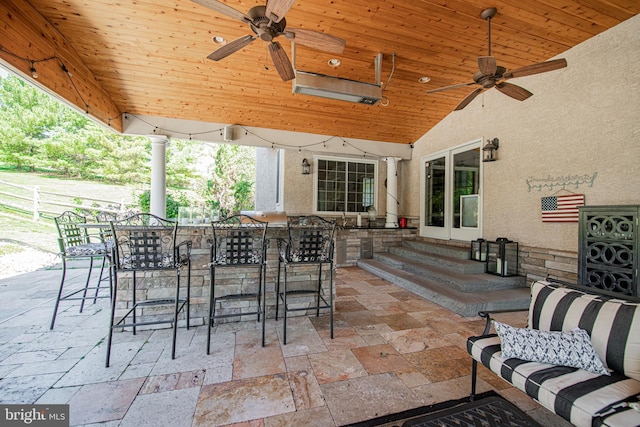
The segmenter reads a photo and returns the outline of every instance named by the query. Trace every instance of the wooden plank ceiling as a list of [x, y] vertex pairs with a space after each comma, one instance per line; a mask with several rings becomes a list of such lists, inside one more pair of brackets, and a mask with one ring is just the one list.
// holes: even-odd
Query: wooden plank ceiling
[[[446, 116], [475, 86], [426, 95], [427, 90], [471, 81], [478, 68], [477, 57], [487, 54], [487, 22], [479, 16], [486, 7], [497, 7], [498, 13], [492, 21], [492, 54], [501, 66], [512, 69], [549, 59], [640, 12], [638, 0], [413, 0], [296, 0], [286, 16], [287, 27], [310, 29], [327, 33], [347, 40], [344, 54], [337, 55], [297, 46], [296, 69], [374, 83], [374, 56], [383, 53], [382, 81], [388, 105], [369, 106], [292, 93], [292, 83], [280, 80], [270, 60], [266, 42], [259, 40], [217, 63], [205, 58], [218, 47], [211, 39], [216, 35], [231, 40], [250, 34], [249, 26], [188, 0], [28, 0], [38, 12], [65, 37], [121, 112], [223, 123], [399, 143], [412, 143]], [[265, 0], [220, 0], [243, 13]], [[291, 58], [290, 40], [280, 36], [279, 40]], [[341, 67], [331, 68], [326, 62], [335, 56], [341, 60]], [[432, 80], [425, 84], [417, 82], [423, 75]], [[391, 77], [392, 54], [395, 54], [395, 69]]]

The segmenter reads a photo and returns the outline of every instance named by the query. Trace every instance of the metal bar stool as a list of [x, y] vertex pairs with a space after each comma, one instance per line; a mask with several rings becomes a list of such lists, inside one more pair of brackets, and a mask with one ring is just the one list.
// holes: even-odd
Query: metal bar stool
[[[211, 245], [210, 270], [210, 293], [207, 335], [207, 354], [210, 354], [210, 344], [211, 330], [216, 319], [221, 319], [257, 315], [257, 320], [262, 322], [262, 346], [265, 346], [265, 321], [266, 317], [264, 295], [266, 268], [266, 232], [268, 224], [245, 215], [234, 215], [219, 221], [212, 222], [213, 240]], [[223, 275], [228, 268], [238, 270], [245, 274], [234, 274], [231, 280]], [[243, 300], [249, 302], [244, 306], [237, 304]], [[252, 270], [257, 272], [257, 282], [251, 272]], [[230, 307], [223, 307], [225, 302], [229, 303]], [[224, 280], [218, 280], [222, 274]]]
[[[177, 242], [177, 222], [163, 219], [148, 213], [139, 213], [119, 221], [110, 222], [115, 242], [113, 260], [114, 280], [109, 332], [107, 344], [106, 366], [109, 367], [113, 330], [131, 327], [134, 334], [139, 326], [163, 324], [171, 324], [173, 329], [172, 348], [171, 358], [175, 359], [178, 316], [183, 311], [186, 318], [186, 326], [189, 330], [190, 317], [191, 241]], [[162, 271], [175, 273], [174, 297], [139, 299], [138, 288], [138, 276], [142, 275], [144, 280], [165, 280], [166, 276], [157, 275]], [[130, 278], [131, 301], [125, 314], [116, 321], [116, 311], [119, 276], [126, 273]], [[172, 316], [155, 315], [143, 312], [143, 319], [138, 319], [140, 309], [151, 309], [173, 307]], [[180, 278], [182, 269], [187, 270], [186, 296], [181, 296]]]
[[[334, 240], [335, 222], [327, 220], [318, 216], [312, 215], [293, 218], [288, 221], [288, 239], [278, 239], [279, 258], [276, 291], [276, 320], [278, 319], [279, 305], [281, 300], [284, 312], [283, 321], [283, 345], [287, 343], [286, 336], [287, 313], [297, 311], [307, 311], [314, 308], [318, 317], [321, 309], [329, 309], [331, 339], [333, 339], [333, 288]], [[302, 267], [306, 268], [317, 265], [317, 281], [309, 280], [306, 285], [303, 281], [297, 280], [291, 285], [288, 280], [289, 275], [293, 273], [296, 268]], [[323, 282], [323, 266], [329, 268], [328, 295], [324, 294], [322, 286]], [[291, 305], [289, 300], [312, 296], [314, 303]]]
[[[111, 286], [102, 288], [108, 290], [108, 295], [99, 295], [103, 275], [107, 259], [111, 252], [110, 245], [105, 241], [89, 234], [86, 228], [82, 227], [87, 223], [86, 217], [67, 210], [66, 212], [54, 219], [58, 233], [58, 241], [62, 263], [62, 275], [51, 322], [50, 329], [54, 328], [60, 302], [65, 301], [77, 300], [81, 301], [80, 312], [84, 309], [85, 300], [92, 299], [94, 304], [100, 298], [111, 298]], [[89, 268], [84, 287], [78, 289], [64, 290], [67, 270], [67, 262], [71, 260], [82, 260], [89, 259]], [[102, 262], [99, 280], [95, 286], [89, 286], [94, 263], [96, 259]], [[94, 295], [87, 295], [91, 290], [95, 290]], [[108, 269], [110, 275], [112, 270]]]

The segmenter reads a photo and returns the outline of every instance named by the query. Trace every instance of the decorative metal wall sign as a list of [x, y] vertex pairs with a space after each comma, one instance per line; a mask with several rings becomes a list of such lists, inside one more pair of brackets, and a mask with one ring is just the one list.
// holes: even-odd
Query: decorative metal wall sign
[[541, 178], [535, 177], [530, 177], [526, 179], [526, 181], [528, 188], [528, 192], [535, 190], [541, 191], [543, 189], [549, 190], [576, 189], [587, 184], [588, 187], [592, 187], [596, 178], [598, 173], [594, 172], [593, 174], [575, 175], [569, 175], [553, 177], [549, 175], [546, 177]]

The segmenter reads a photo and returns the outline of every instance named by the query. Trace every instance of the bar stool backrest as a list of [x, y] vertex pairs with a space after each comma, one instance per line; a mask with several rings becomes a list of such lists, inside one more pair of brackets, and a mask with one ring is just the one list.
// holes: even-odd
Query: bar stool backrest
[[249, 216], [243, 215], [234, 215], [221, 220], [212, 222], [213, 236], [213, 241], [211, 247], [211, 263], [219, 266], [244, 265], [257, 265], [265, 263], [266, 255], [266, 249], [265, 240], [268, 223], [257, 220]]
[[[102, 224], [108, 224], [119, 219], [116, 213], [103, 212], [99, 212], [96, 216], [96, 222]], [[112, 242], [113, 240], [112, 228], [110, 226], [106, 226], [99, 229], [99, 236], [103, 242]]]
[[112, 222], [112, 232], [115, 237], [115, 249], [116, 269], [121, 270], [135, 270], [139, 271], [150, 270], [164, 270], [177, 268], [176, 255], [177, 222], [164, 219], [148, 213], [138, 213], [122, 220]]
[[96, 216], [96, 221], [99, 223], [108, 223], [111, 221], [116, 221], [128, 218], [137, 214], [141, 212], [131, 209], [124, 211], [118, 211], [117, 213], [113, 212], [99, 212]]
[[290, 218], [288, 222], [288, 243], [284, 255], [289, 262], [312, 263], [333, 261], [335, 221], [331, 221], [315, 215]]
[[117, 214], [108, 212], [99, 212], [96, 216], [96, 221], [99, 223], [108, 223], [112, 221], [116, 221], [119, 219]]
[[63, 255], [67, 254], [69, 248], [90, 243], [85, 229], [78, 228], [78, 224], [83, 224], [87, 222], [85, 217], [70, 211], [66, 211], [54, 219], [58, 232], [58, 241], [60, 250]]

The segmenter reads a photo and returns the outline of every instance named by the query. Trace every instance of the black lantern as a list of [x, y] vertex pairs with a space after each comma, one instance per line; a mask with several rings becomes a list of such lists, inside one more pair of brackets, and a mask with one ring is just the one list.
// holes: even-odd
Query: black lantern
[[302, 161], [302, 173], [303, 175], [307, 175], [310, 174], [310, 165], [306, 158], [305, 157]]
[[486, 259], [485, 272], [501, 276], [516, 276], [518, 273], [518, 243], [505, 238], [499, 238], [494, 241], [487, 242], [487, 254]]
[[484, 154], [483, 158], [483, 162], [491, 162], [497, 160], [496, 152], [499, 147], [499, 142], [498, 138], [491, 139], [493, 140], [488, 140], [486, 145], [482, 149]]
[[470, 259], [475, 261], [484, 262], [486, 261], [486, 255], [487, 245], [485, 240], [481, 238], [471, 241], [470, 254]]

